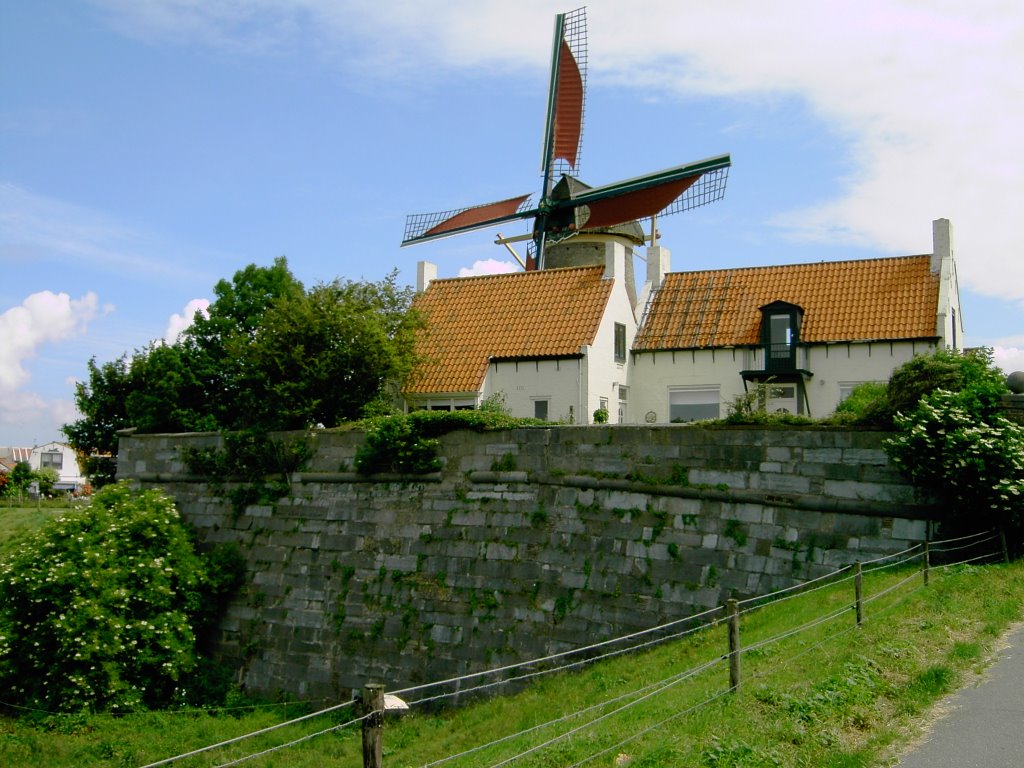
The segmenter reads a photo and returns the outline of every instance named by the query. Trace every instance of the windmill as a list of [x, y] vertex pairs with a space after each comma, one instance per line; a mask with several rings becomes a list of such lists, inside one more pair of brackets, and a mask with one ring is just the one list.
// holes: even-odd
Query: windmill
[[546, 268], [546, 249], [569, 238], [588, 232], [606, 232], [631, 223], [639, 231], [638, 219], [652, 219], [650, 240], [656, 242], [655, 217], [692, 209], [723, 198], [731, 160], [727, 154], [592, 188], [579, 180], [578, 171], [584, 112], [587, 56], [585, 7], [556, 16], [542, 157], [543, 184], [539, 202], [531, 206], [531, 193], [472, 207], [407, 217], [402, 246], [442, 238], [521, 219], [534, 219], [532, 236], [497, 240], [504, 245], [518, 239], [533, 239], [532, 254], [524, 265], [527, 269]]

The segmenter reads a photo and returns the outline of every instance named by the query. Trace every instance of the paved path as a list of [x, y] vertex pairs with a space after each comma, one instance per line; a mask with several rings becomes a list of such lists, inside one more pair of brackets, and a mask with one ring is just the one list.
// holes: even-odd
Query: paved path
[[897, 768], [1022, 768], [1024, 764], [1024, 624], [1013, 630], [1006, 638], [1007, 645], [979, 681], [948, 698], [942, 704], [947, 713], [934, 722], [924, 740], [897, 764]]

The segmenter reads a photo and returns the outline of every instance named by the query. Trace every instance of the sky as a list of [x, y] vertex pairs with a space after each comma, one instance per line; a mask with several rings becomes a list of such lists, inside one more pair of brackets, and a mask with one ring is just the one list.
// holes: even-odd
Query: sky
[[[554, 15], [578, 6], [534, 0], [38, 0], [0, 0], [0, 445], [30, 446], [61, 438], [60, 426], [75, 419], [74, 391], [92, 357], [101, 364], [160, 339], [172, 339], [211, 298], [214, 284], [252, 263], [266, 267], [282, 254], [306, 287], [336, 279], [378, 280], [397, 269], [400, 283], [414, 285], [417, 260], [433, 261], [442, 277], [514, 268], [492, 229], [400, 249], [406, 214], [452, 209], [539, 191], [542, 129]], [[1024, 156], [1024, 11], [1018, 2], [919, 0], [735, 0], [713, 3], [672, 0], [595, 0], [587, 5], [589, 69], [580, 178], [594, 186], [729, 152], [733, 160], [725, 200], [658, 221], [674, 271], [931, 253], [931, 221], [951, 219], [967, 345], [991, 347], [1004, 371], [1024, 369]], [[527, 232], [519, 223], [496, 230], [509, 237]]]

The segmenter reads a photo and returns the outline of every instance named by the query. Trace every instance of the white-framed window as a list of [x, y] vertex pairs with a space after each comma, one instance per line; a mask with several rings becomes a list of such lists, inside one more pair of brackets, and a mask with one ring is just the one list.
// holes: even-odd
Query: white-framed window
[[675, 423], [681, 423], [709, 419], [716, 419], [720, 417], [720, 387], [716, 385], [703, 385], [688, 387], [673, 387], [669, 389], [669, 421]]
[[40, 454], [40, 468], [43, 469], [50, 468], [60, 471], [63, 466], [63, 453], [59, 452], [44, 452]]
[[628, 412], [628, 398], [629, 388], [620, 384], [618, 387], [618, 424], [624, 424], [627, 422]]
[[614, 323], [614, 360], [619, 363], [624, 363], [626, 359], [626, 326], [621, 323]]

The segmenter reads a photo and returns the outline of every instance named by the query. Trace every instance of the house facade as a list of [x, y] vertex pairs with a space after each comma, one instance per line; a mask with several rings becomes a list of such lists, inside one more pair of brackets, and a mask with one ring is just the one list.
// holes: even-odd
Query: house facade
[[606, 406], [612, 423], [677, 423], [725, 416], [729, 405], [754, 387], [765, 385], [769, 409], [820, 417], [829, 415], [858, 383], [887, 380], [893, 370], [913, 357], [939, 348], [961, 349], [963, 332], [949, 220], [933, 221], [933, 253], [924, 255], [836, 262], [671, 273], [666, 248], [647, 248], [647, 280], [639, 292], [632, 286], [632, 244], [609, 236], [602, 244], [605, 265], [421, 282], [417, 304], [428, 320], [420, 351], [428, 361], [405, 394], [408, 408], [472, 408], [489, 395], [501, 392], [512, 414], [589, 424], [596, 409]]
[[629, 351], [636, 332], [634, 308], [627, 289], [626, 260], [632, 257], [630, 249], [620, 241], [596, 238], [601, 264], [465, 278], [436, 279], [434, 265], [421, 265], [415, 306], [428, 321], [417, 348], [424, 362], [402, 392], [408, 409], [454, 410], [475, 408], [487, 397], [500, 396], [513, 414], [569, 423], [590, 423], [593, 411], [603, 406], [612, 411], [611, 394], [628, 384]]
[[58, 442], [52, 442], [39, 446], [32, 447], [28, 462], [33, 471], [44, 469], [52, 469], [57, 472], [58, 480], [54, 486], [54, 491], [75, 491], [80, 489], [87, 483], [87, 479], [82, 475], [74, 449], [69, 444]]

